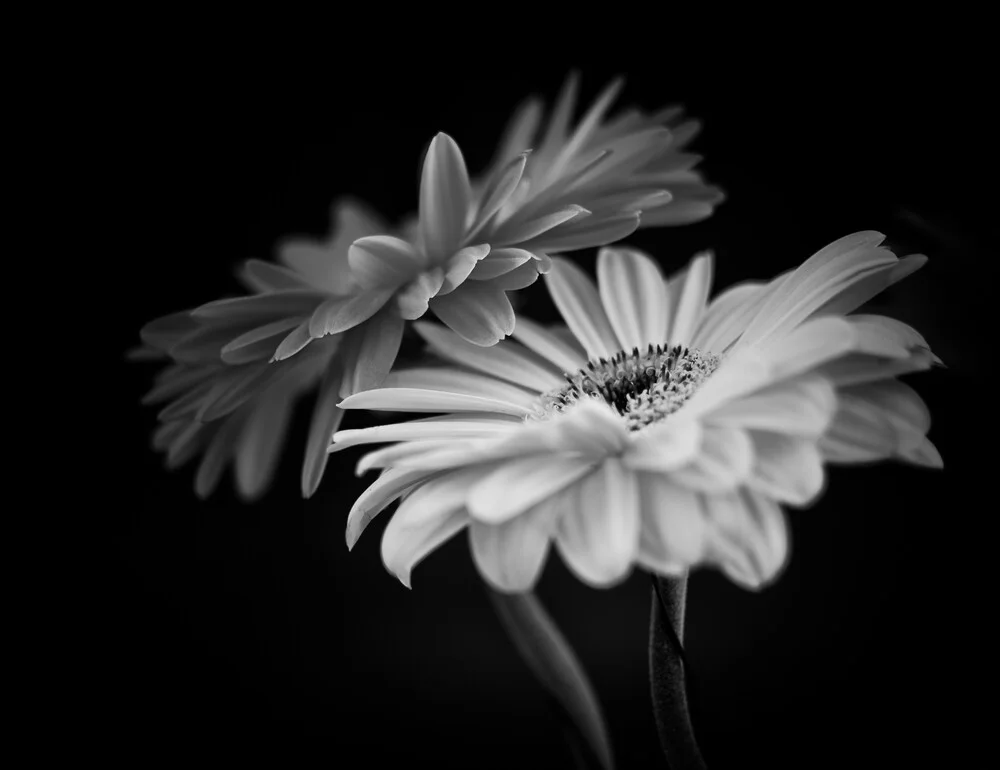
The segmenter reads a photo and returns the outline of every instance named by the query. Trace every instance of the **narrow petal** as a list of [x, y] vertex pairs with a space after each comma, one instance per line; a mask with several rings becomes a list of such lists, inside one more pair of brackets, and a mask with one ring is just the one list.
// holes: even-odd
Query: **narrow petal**
[[436, 390], [497, 399], [527, 408], [533, 408], [537, 403], [537, 395], [528, 390], [483, 374], [449, 367], [417, 367], [394, 371], [385, 379], [384, 386], [388, 388], [412, 388]]
[[439, 439], [484, 438], [504, 434], [521, 426], [521, 422], [515, 419], [494, 415], [450, 415], [375, 426], [369, 428], [337, 431], [328, 450], [333, 452], [360, 445], [370, 444]]
[[272, 357], [281, 341], [286, 337], [288, 332], [297, 327], [304, 321], [306, 317], [297, 316], [278, 320], [255, 328], [230, 341], [221, 350], [221, 359], [228, 364], [241, 364]]
[[441, 256], [454, 252], [460, 246], [472, 197], [471, 187], [464, 159], [458, 146], [451, 137], [440, 132], [432, 140], [424, 161], [421, 182], [419, 208], [419, 225], [425, 247], [430, 255]]
[[264, 323], [290, 316], [305, 315], [312, 312], [315, 307], [328, 297], [325, 293], [312, 290], [287, 290], [283, 291], [213, 301], [205, 304], [191, 311], [191, 316], [208, 323], [224, 322], [228, 324], [239, 322]]
[[217, 430], [209, 442], [199, 465], [195, 478], [195, 494], [201, 499], [208, 498], [218, 485], [227, 462], [231, 459], [236, 441], [244, 422], [240, 419], [229, 419]]
[[310, 320], [306, 319], [291, 331], [280, 343], [275, 350], [270, 360], [271, 362], [280, 361], [287, 359], [304, 349], [314, 338], [310, 335]]
[[472, 488], [467, 499], [468, 512], [476, 520], [490, 524], [498, 524], [518, 515], [568, 486], [589, 472], [592, 464], [583, 460], [554, 456], [544, 460], [534, 457], [504, 463]]
[[295, 393], [292, 382], [280, 382], [263, 393], [259, 403], [248, 416], [240, 438], [235, 460], [236, 485], [239, 493], [245, 500], [256, 500], [270, 484], [283, 446]]
[[435, 390], [404, 388], [381, 388], [352, 395], [341, 402], [340, 409], [364, 409], [398, 411], [431, 412], [488, 412], [523, 417], [531, 413], [529, 409], [504, 401], [482, 397], [451, 393]]
[[434, 477], [434, 473], [421, 470], [404, 470], [390, 469], [383, 472], [378, 479], [363, 492], [357, 499], [348, 515], [346, 538], [348, 548], [352, 549], [368, 524], [384, 509], [415, 485]]
[[389, 299], [392, 293], [389, 289], [364, 292], [355, 296], [345, 298], [337, 297], [329, 298], [317, 307], [310, 318], [309, 331], [313, 339], [346, 331], [366, 321], [377, 312]]
[[301, 477], [302, 495], [309, 499], [315, 492], [322, 478], [328, 458], [326, 450], [344, 415], [344, 411], [337, 406], [339, 391], [343, 377], [343, 370], [341, 362], [338, 357], [332, 357], [323, 375], [311, 417]]
[[532, 261], [495, 278], [487, 283], [491, 288], [506, 291], [514, 291], [522, 289], [535, 283], [539, 276], [539, 262]]
[[521, 181], [527, 160], [528, 152], [522, 152], [519, 156], [508, 162], [490, 182], [482, 197], [482, 202], [477, 212], [476, 217], [469, 231], [469, 239], [473, 238], [506, 203]]
[[705, 312], [713, 274], [713, 256], [709, 251], [693, 259], [685, 277], [670, 324], [668, 339], [671, 345], [680, 345], [686, 347], [690, 344]]
[[140, 331], [140, 337], [144, 343], [159, 350], [167, 350], [185, 336], [198, 329], [198, 322], [192, 315], [191, 311], [183, 311], [158, 318], [146, 324]]
[[256, 259], [250, 259], [243, 264], [239, 276], [245, 285], [253, 291], [261, 293], [308, 288], [308, 283], [304, 276], [288, 268], [274, 263]]
[[691, 346], [706, 351], [718, 354], [726, 350], [742, 333], [748, 322], [746, 312], [752, 305], [755, 298], [759, 297], [767, 285], [762, 282], [744, 282], [730, 288], [711, 301], [691, 341]]
[[590, 212], [577, 204], [571, 204], [552, 212], [546, 213], [533, 218], [514, 218], [502, 224], [490, 236], [491, 243], [501, 246], [513, 246], [529, 242], [552, 230], [569, 222], [589, 216]]
[[611, 216], [579, 218], [552, 229], [532, 239], [523, 241], [520, 245], [528, 250], [552, 253], [576, 250], [610, 244], [627, 237], [638, 229], [640, 221], [640, 214], [636, 212]]
[[555, 368], [538, 361], [525, 349], [509, 341], [502, 342], [488, 349], [468, 342], [452, 331], [442, 326], [425, 322], [418, 322], [413, 326], [429, 345], [432, 351], [443, 358], [493, 376], [531, 389], [541, 393], [559, 387], [563, 382]]
[[820, 442], [820, 448], [825, 459], [832, 462], [845, 463], [867, 462], [886, 459], [894, 454], [897, 444], [897, 432], [892, 422], [880, 407], [864, 399], [844, 394], [840, 396], [838, 409], [830, 426]]
[[[517, 324], [513, 336], [520, 343], [549, 361], [557, 368], [564, 373], [571, 373], [576, 371], [586, 364], [587, 360], [583, 350], [563, 339], [523, 315], [517, 319]], [[574, 336], [573, 343], [577, 342]]]
[[515, 324], [515, 314], [505, 293], [489, 285], [475, 282], [467, 282], [448, 295], [432, 298], [430, 307], [437, 317], [466, 340], [480, 346], [490, 346], [495, 344], [513, 331]]
[[434, 550], [442, 545], [469, 524], [469, 517], [462, 508], [443, 511], [440, 517], [414, 525], [408, 525], [406, 519], [400, 517], [399, 512], [392, 517], [384, 532], [381, 546], [383, 562], [390, 573], [394, 574], [407, 588], [411, 588], [411, 575], [415, 566]]
[[598, 255], [597, 270], [599, 293], [610, 322], [617, 336], [621, 349], [630, 350], [635, 347], [643, 350], [649, 344], [665, 343], [664, 333], [669, 315], [668, 297], [661, 273], [656, 265], [649, 257], [633, 249], [603, 248]]
[[478, 280], [483, 281], [490, 280], [507, 273], [523, 265], [536, 259], [532, 253], [522, 249], [512, 248], [492, 250], [489, 255], [477, 264], [469, 276], [469, 280]]
[[887, 379], [905, 374], [929, 369], [937, 359], [929, 350], [917, 349], [907, 359], [888, 359], [883, 357], [863, 354], [850, 354], [825, 363], [817, 369], [817, 373], [828, 379], [838, 387], [848, 387]]
[[614, 459], [608, 459], [580, 482], [573, 487], [572, 502], [565, 501], [570, 506], [559, 522], [556, 538], [558, 550], [570, 569], [588, 584], [599, 587], [614, 584], [627, 576], [638, 551], [640, 536], [640, 507], [638, 477]]
[[589, 358], [610, 357], [619, 350], [616, 336], [604, 309], [598, 292], [593, 284], [582, 270], [565, 259], [554, 259], [552, 271], [545, 276], [546, 285], [553, 300], [569, 327], [585, 349]]
[[341, 354], [343, 358], [344, 376], [339, 392], [341, 398], [360, 391], [378, 387], [389, 373], [398, 353], [403, 335], [404, 322], [391, 304], [387, 304], [365, 323], [347, 332]]

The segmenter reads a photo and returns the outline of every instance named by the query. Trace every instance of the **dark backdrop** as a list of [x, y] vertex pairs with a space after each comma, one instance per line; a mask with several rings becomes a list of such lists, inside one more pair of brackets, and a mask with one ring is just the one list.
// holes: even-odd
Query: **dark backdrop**
[[[103, 384], [115, 401], [105, 425], [115, 450], [106, 465], [110, 501], [96, 523], [101, 547], [87, 569], [100, 579], [87, 599], [87, 733], [110, 761], [137, 768], [158, 757], [234, 761], [319, 750], [329, 766], [389, 766], [406, 762], [468, 767], [571, 766], [557, 723], [493, 615], [462, 536], [418, 566], [411, 592], [384, 571], [378, 552], [383, 516], [348, 554], [343, 529], [351, 502], [370, 480], [353, 477], [354, 451], [337, 457], [314, 499], [301, 501], [298, 482], [308, 403], [302, 405], [271, 493], [252, 506], [237, 501], [227, 479], [208, 502], [194, 498], [192, 467], [168, 474], [148, 447], [155, 411], [138, 405], [155, 369], [119, 360], [147, 319], [237, 291], [232, 269], [246, 257], [274, 257], [274, 243], [287, 233], [325, 233], [332, 199], [352, 193], [393, 220], [415, 210], [421, 154], [435, 131], [446, 130], [460, 143], [472, 172], [485, 166], [511, 110], [531, 92], [552, 101], [568, 68], [564, 66], [496, 72], [400, 67], [389, 79], [337, 66], [323, 86], [260, 96], [244, 82], [237, 95], [225, 78], [151, 70], [141, 92], [122, 91], [122, 126], [108, 143], [124, 167], [115, 313], [105, 337], [116, 367]], [[583, 66], [582, 97], [588, 103], [615, 73], [629, 77], [618, 106], [682, 103], [706, 125], [693, 147], [706, 157], [702, 170], [729, 195], [712, 219], [692, 226], [642, 231], [627, 241], [656, 255], [669, 270], [703, 248], [718, 254], [716, 286], [782, 272], [841, 235], [863, 229], [882, 230], [898, 253], [926, 252], [930, 263], [872, 305], [919, 328], [950, 367], [911, 378], [935, 414], [931, 435], [946, 460], [944, 473], [894, 465], [832, 471], [828, 493], [816, 507], [790, 514], [794, 548], [789, 567], [776, 586], [750, 594], [708, 570], [691, 577], [686, 643], [693, 672], [693, 721], [711, 767], [899, 766], [959, 753], [979, 729], [963, 691], [975, 678], [984, 633], [976, 547], [990, 504], [978, 502], [976, 458], [992, 450], [991, 412], [974, 398], [994, 356], [991, 320], [993, 133], [981, 71], [973, 66], [915, 72], [897, 61], [817, 78], [790, 65], [765, 73], [728, 66], [719, 76], [666, 63], [653, 67]], [[612, 591], [588, 590], [551, 558], [538, 592], [578, 651], [604, 704], [620, 768], [660, 766], [647, 685], [648, 577], [640, 573]], [[548, 300], [540, 283], [522, 297], [545, 315]], [[360, 413], [347, 419], [354, 427], [373, 421]], [[593, 250], [577, 256], [592, 270]]]

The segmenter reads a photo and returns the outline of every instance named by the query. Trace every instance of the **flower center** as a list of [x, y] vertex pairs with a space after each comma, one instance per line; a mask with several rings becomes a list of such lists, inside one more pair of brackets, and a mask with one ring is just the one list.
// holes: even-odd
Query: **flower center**
[[564, 410], [584, 398], [600, 398], [613, 407], [625, 420], [629, 430], [638, 430], [673, 413], [687, 401], [701, 383], [715, 371], [722, 357], [690, 348], [657, 346], [650, 345], [643, 354], [635, 347], [629, 354], [622, 350], [610, 359], [593, 360], [574, 374], [563, 374], [568, 384], [543, 395], [538, 419], [545, 419]]

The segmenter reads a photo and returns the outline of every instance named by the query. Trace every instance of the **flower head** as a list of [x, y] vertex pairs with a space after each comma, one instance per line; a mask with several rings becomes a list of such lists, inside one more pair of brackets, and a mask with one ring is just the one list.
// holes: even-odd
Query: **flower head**
[[708, 302], [713, 258], [703, 254], [665, 281], [653, 260], [633, 250], [604, 248], [599, 255], [597, 285], [569, 261], [557, 259], [545, 282], [569, 329], [546, 329], [521, 317], [513, 339], [483, 351], [435, 324], [417, 325], [434, 353], [459, 365], [391, 373], [383, 387], [348, 397], [341, 407], [443, 413], [422, 420], [336, 433], [332, 451], [359, 444], [395, 442], [362, 458], [357, 470], [382, 469], [382, 474], [357, 501], [348, 519], [347, 540], [351, 547], [371, 518], [399, 497], [403, 499], [383, 535], [382, 552], [387, 567], [408, 585], [413, 566], [448, 537], [468, 527], [475, 561], [485, 578], [504, 591], [524, 591], [535, 583], [552, 542], [570, 568], [585, 582], [601, 587], [622, 580], [636, 563], [658, 574], [679, 574], [701, 563], [715, 565], [740, 584], [755, 589], [774, 579], [788, 556], [788, 534], [781, 506], [808, 506], [823, 491], [825, 463], [896, 459], [939, 468], [941, 459], [925, 435], [931, 422], [924, 402], [897, 375], [928, 368], [936, 361], [923, 338], [907, 325], [883, 316], [852, 314], [861, 304], [925, 263], [924, 256], [895, 257], [875, 232], [861, 232], [836, 241], [795, 269], [771, 281], [738, 284]]
[[307, 347], [309, 315], [314, 305], [349, 291], [348, 247], [357, 238], [385, 227], [359, 204], [345, 200], [335, 203], [333, 233], [323, 244], [295, 238], [281, 247], [278, 264], [257, 260], [245, 262], [239, 277], [253, 294], [219, 301], [157, 319], [143, 327], [141, 357], [168, 361], [143, 403], [164, 405], [158, 416], [161, 424], [153, 436], [154, 449], [165, 452], [170, 469], [201, 455], [194, 489], [203, 498], [214, 490], [227, 463], [234, 462], [236, 488], [245, 499], [257, 498], [268, 486], [284, 442], [284, 435], [295, 400], [318, 387], [302, 471], [303, 494], [308, 497], [316, 490], [327, 461], [326, 447], [343, 415], [336, 402], [356, 389], [379, 382], [396, 356], [403, 324], [389, 313], [378, 314], [363, 328], [348, 334], [328, 336]]

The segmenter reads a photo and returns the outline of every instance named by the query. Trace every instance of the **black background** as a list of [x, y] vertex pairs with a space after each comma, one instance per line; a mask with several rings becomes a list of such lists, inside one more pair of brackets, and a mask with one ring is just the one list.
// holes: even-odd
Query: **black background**
[[[332, 199], [351, 193], [394, 221], [416, 209], [421, 154], [435, 131], [446, 130], [460, 143], [472, 173], [484, 167], [514, 106], [533, 92], [552, 102], [571, 63], [494, 70], [395, 65], [390, 78], [345, 63], [330, 67], [328, 81], [303, 93], [291, 86], [263, 97], [250, 86], [166, 68], [145, 72], [141, 91], [122, 90], [120, 133], [108, 139], [121, 166], [120, 287], [105, 337], [115, 369], [102, 383], [114, 402], [105, 419], [115, 453], [103, 459], [110, 502], [95, 524], [101, 541], [87, 568], [98, 580], [87, 596], [83, 725], [108, 762], [140, 767], [157, 758], [233, 761], [319, 752], [328, 766], [389, 766], [406, 762], [466, 767], [572, 766], [553, 716], [495, 618], [461, 536], [417, 567], [411, 592], [382, 568], [378, 541], [387, 516], [374, 523], [351, 554], [344, 545], [345, 513], [369, 480], [353, 476], [354, 451], [338, 457], [312, 500], [300, 500], [298, 479], [309, 403], [302, 403], [276, 482], [261, 503], [243, 504], [227, 480], [208, 502], [194, 498], [192, 467], [168, 474], [148, 446], [155, 411], [138, 405], [155, 369], [121, 360], [143, 323], [156, 316], [238, 291], [232, 269], [246, 257], [272, 258], [276, 241], [291, 233], [325, 234]], [[693, 670], [693, 721], [710, 767], [898, 767], [919, 761], [953, 766], [981, 729], [965, 689], [975, 685], [987, 630], [977, 552], [991, 504], [979, 500], [977, 465], [992, 451], [990, 402], [976, 400], [994, 352], [991, 300], [996, 159], [985, 75], [975, 62], [915, 70], [909, 59], [888, 58], [820, 76], [791, 61], [764, 73], [732, 64], [719, 68], [581, 63], [584, 104], [616, 73], [628, 77], [617, 107], [682, 103], [706, 125], [693, 147], [706, 157], [701, 169], [729, 195], [710, 220], [691, 226], [641, 231], [626, 242], [652, 252], [669, 271], [706, 247], [717, 254], [716, 286], [771, 275], [795, 265], [836, 237], [867, 228], [883, 231], [898, 254], [926, 252], [930, 264], [871, 305], [920, 329], [949, 367], [910, 378], [935, 414], [931, 436], [945, 460], [943, 473], [897, 465], [832, 470], [827, 494], [813, 509], [791, 512], [793, 557], [780, 581], [760, 594], [747, 593], [711, 571], [692, 576], [685, 643]], [[580, 655], [603, 702], [620, 768], [662, 766], [649, 705], [646, 651], [650, 587], [645, 573], [605, 592], [582, 587], [553, 557], [538, 592]], [[548, 299], [540, 283], [522, 295], [544, 318]], [[361, 414], [348, 417], [349, 428], [373, 422]], [[577, 255], [592, 270], [594, 252]]]

